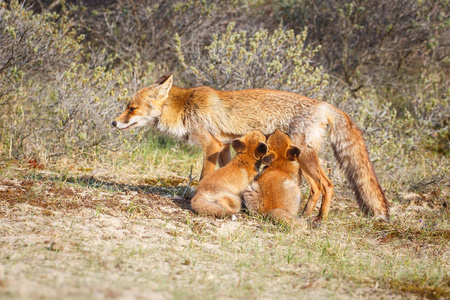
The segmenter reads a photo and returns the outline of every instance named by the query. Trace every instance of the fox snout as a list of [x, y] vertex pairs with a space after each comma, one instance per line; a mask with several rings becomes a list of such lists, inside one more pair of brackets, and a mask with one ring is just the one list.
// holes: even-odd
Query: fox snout
[[112, 124], [112, 126], [116, 127], [117, 126], [117, 122], [115, 121], [113, 121]]

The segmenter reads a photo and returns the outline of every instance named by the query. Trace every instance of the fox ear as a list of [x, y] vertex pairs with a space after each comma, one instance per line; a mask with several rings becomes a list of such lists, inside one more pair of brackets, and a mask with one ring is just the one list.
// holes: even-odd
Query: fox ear
[[164, 83], [168, 78], [172, 76], [171, 74], [169, 75], [164, 75], [158, 79], [155, 83], [155, 84], [160, 85]]
[[264, 156], [268, 151], [268, 146], [264, 142], [260, 142], [258, 146], [256, 147], [255, 152], [257, 158]]
[[158, 98], [167, 96], [172, 86], [173, 80], [173, 75], [165, 75], [163, 76], [154, 83], [157, 85], [156, 90], [157, 90]]
[[239, 139], [234, 139], [231, 143], [232, 146], [237, 153], [245, 153], [247, 149], [247, 145], [246, 144], [243, 140]]
[[275, 156], [276, 156], [274, 152], [270, 152], [270, 153], [264, 156], [261, 161], [262, 164], [268, 166], [275, 160]]
[[286, 153], [286, 157], [290, 160], [294, 160], [298, 158], [301, 152], [301, 151], [298, 147], [294, 145], [291, 145], [287, 148]]

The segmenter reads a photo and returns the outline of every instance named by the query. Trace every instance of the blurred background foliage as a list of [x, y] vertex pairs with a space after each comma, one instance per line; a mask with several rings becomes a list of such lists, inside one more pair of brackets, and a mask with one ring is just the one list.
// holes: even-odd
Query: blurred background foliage
[[[110, 160], [111, 153], [125, 161], [139, 160], [143, 165], [157, 161], [168, 164], [167, 153], [173, 152], [178, 164], [191, 164], [199, 158], [198, 149], [188, 147], [148, 129], [124, 133], [113, 130], [109, 124], [123, 108], [129, 95], [167, 73], [175, 73], [175, 83], [180, 86], [207, 85], [220, 89], [272, 88], [296, 92], [328, 102], [349, 113], [364, 133], [370, 154], [383, 185], [390, 191], [439, 187], [449, 181], [450, 132], [449, 127], [450, 4], [448, 0], [308, 1], [280, 0], [267, 1], [251, 0], [220, 1], [216, 0], [186, 1], [138, 0], [99, 1], [67, 0], [0, 1], [0, 105], [2, 113], [0, 120], [0, 155], [5, 158], [35, 159], [48, 164], [59, 158]], [[346, 181], [338, 172], [327, 146], [325, 150], [326, 167], [336, 184]], [[157, 159], [154, 154], [162, 149], [163, 158]], [[180, 150], [185, 157], [180, 161]]]

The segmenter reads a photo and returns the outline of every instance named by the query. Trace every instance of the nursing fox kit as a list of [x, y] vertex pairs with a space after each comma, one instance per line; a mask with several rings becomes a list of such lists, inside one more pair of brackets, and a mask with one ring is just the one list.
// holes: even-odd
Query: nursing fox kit
[[[297, 225], [301, 222], [295, 217], [299, 212], [301, 200], [301, 192], [299, 184], [300, 180], [300, 166], [298, 159], [300, 152], [300, 148], [294, 145], [287, 134], [277, 130], [267, 139], [268, 152], [261, 160], [262, 165], [265, 165], [264, 169], [257, 179], [249, 184], [243, 193], [243, 201], [247, 209], [252, 212], [256, 212], [268, 217], [278, 223], [293, 225]], [[324, 207], [324, 202], [321, 206]]]
[[241, 194], [248, 185], [258, 174], [259, 167], [261, 158], [267, 153], [268, 148], [265, 142], [267, 138], [259, 131], [255, 130], [245, 135], [241, 138], [233, 140], [231, 143], [237, 154], [227, 165], [208, 174], [199, 182], [196, 195], [191, 199], [191, 206], [194, 211], [200, 214], [221, 217], [231, 217], [241, 210]]
[[[153, 84], [140, 90], [132, 97], [123, 113], [112, 123], [117, 129], [124, 130], [149, 125], [154, 126], [160, 131], [201, 146], [203, 153], [203, 165], [201, 178], [214, 171], [216, 164], [222, 167], [230, 161], [230, 144], [232, 140], [241, 137], [254, 130], [259, 130], [265, 135], [269, 135], [278, 130], [288, 133], [293, 142], [300, 150], [299, 161], [302, 174], [311, 186], [310, 195], [304, 213], [307, 216], [311, 214], [321, 194], [325, 203], [330, 203], [334, 186], [320, 166], [317, 154], [327, 133], [332, 148], [339, 165], [344, 172], [355, 194], [358, 203], [362, 211], [387, 220], [389, 216], [389, 205], [373, 169], [361, 132], [347, 114], [327, 103], [289, 92], [261, 89], [254, 89], [238, 91], [220, 91], [204, 86], [185, 89], [172, 85], [173, 75], [162, 77]], [[319, 213], [318, 219], [326, 219], [329, 205]]]

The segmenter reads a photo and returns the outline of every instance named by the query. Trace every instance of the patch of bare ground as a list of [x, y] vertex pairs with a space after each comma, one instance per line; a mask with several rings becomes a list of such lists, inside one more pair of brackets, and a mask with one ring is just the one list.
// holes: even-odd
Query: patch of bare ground
[[277, 226], [258, 217], [240, 213], [237, 221], [225, 220], [197, 216], [190, 209], [189, 198], [192, 194], [193, 180], [172, 176], [161, 178], [141, 178], [113, 175], [105, 172], [58, 172], [15, 165], [0, 175], [0, 299], [228, 299], [232, 298], [265, 299], [297, 299], [301, 298], [334, 299], [446, 299], [449, 294], [449, 229], [445, 194], [432, 195], [413, 202], [405, 200], [400, 196], [394, 199], [391, 223], [384, 223], [362, 216], [354, 200], [337, 186], [329, 219], [315, 230], [299, 230]]

